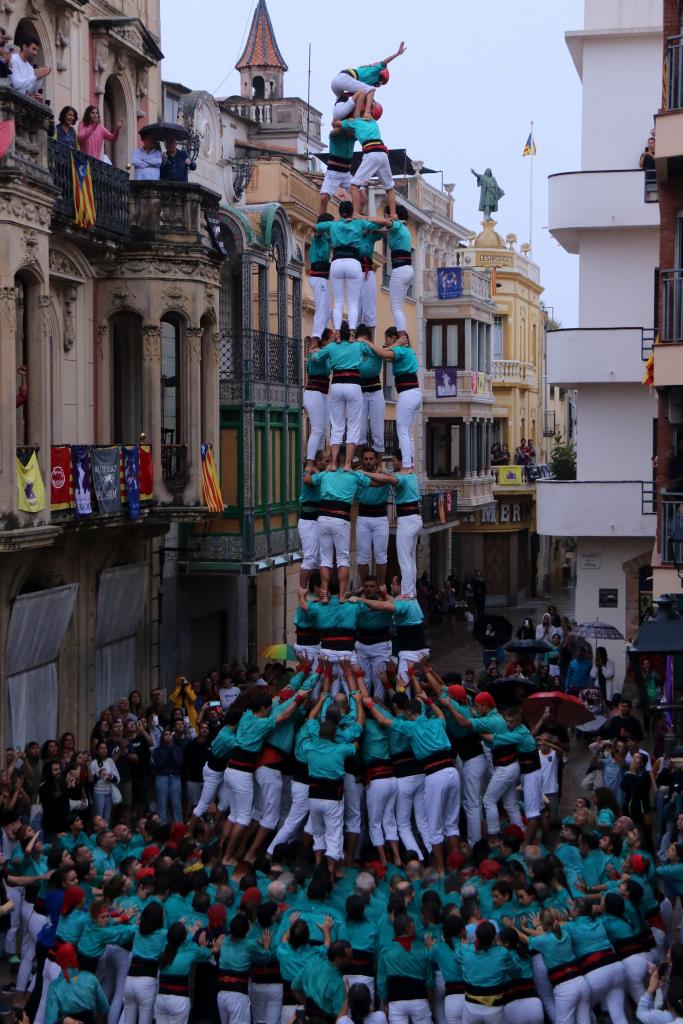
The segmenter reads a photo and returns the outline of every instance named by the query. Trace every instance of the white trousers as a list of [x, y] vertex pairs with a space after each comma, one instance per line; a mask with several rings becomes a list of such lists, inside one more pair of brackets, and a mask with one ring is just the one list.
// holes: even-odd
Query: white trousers
[[505, 1005], [504, 1012], [505, 1024], [543, 1024], [544, 1018], [543, 1005], [540, 999], [536, 997], [527, 997], [515, 1000]]
[[251, 1017], [249, 996], [242, 993], [220, 991], [217, 996], [217, 1006], [220, 1018], [221, 1024], [251, 1024]]
[[310, 520], [298, 519], [298, 530], [303, 556], [301, 564], [301, 569], [306, 570], [317, 570], [320, 566], [320, 550], [319, 539], [318, 520]]
[[477, 1024], [482, 1021], [482, 1024], [504, 1024], [504, 1010], [503, 1006], [488, 1006], [472, 1002], [465, 999], [463, 1006], [463, 1024]]
[[398, 835], [396, 817], [396, 806], [398, 791], [396, 778], [379, 778], [370, 782], [366, 790], [366, 798], [368, 825], [371, 844], [377, 848], [384, 846], [385, 841], [398, 841]]
[[396, 530], [396, 548], [402, 582], [402, 593], [412, 597], [416, 595], [417, 572], [416, 559], [417, 544], [423, 525], [422, 517], [418, 514], [398, 516]]
[[384, 688], [379, 678], [379, 673], [384, 671], [387, 662], [391, 657], [391, 642], [387, 641], [369, 645], [356, 641], [356, 652], [358, 663], [365, 676], [365, 684], [370, 694], [381, 702], [384, 697]]
[[320, 567], [333, 568], [336, 554], [336, 561], [337, 567], [343, 566], [348, 567], [350, 563], [349, 551], [350, 547], [350, 534], [351, 526], [350, 522], [328, 516], [322, 515], [317, 519], [320, 556]]
[[310, 798], [310, 824], [313, 836], [313, 851], [324, 851], [327, 857], [338, 861], [342, 859], [343, 849], [344, 804], [343, 800], [330, 800]]
[[413, 999], [411, 1000], [396, 1000], [388, 1003], [388, 1018], [389, 1024], [432, 1024], [432, 1017], [428, 999]]
[[502, 800], [510, 821], [517, 825], [522, 826], [522, 819], [517, 805], [516, 790], [520, 777], [519, 765], [516, 761], [509, 765], [495, 767], [494, 771], [483, 798], [483, 803], [489, 835], [497, 835], [500, 831], [500, 822], [498, 808], [498, 801]]
[[648, 977], [647, 966], [651, 959], [649, 953], [642, 953], [632, 954], [623, 961], [623, 965], [625, 973], [625, 987], [628, 994], [633, 1001], [637, 1004], [645, 991]]
[[459, 836], [460, 790], [460, 780], [455, 767], [445, 767], [431, 774], [425, 774], [425, 808], [429, 831], [431, 845], [442, 844], [445, 837]]
[[362, 271], [362, 278], [359, 303], [359, 318], [358, 322], [364, 324], [369, 327], [375, 327], [377, 324], [377, 315], [376, 311], [377, 297], [377, 285], [376, 274], [374, 270]]
[[397, 799], [396, 808], [397, 828], [400, 840], [407, 851], [414, 852], [419, 859], [423, 859], [421, 848], [412, 830], [412, 818], [414, 814], [416, 828], [428, 851], [431, 852], [431, 844], [429, 836], [429, 827], [425, 807], [425, 777], [421, 774], [397, 778]]
[[255, 801], [255, 817], [261, 827], [271, 830], [277, 829], [282, 801], [283, 783], [283, 777], [282, 772], [267, 766], [259, 766], [255, 773], [255, 780], [257, 784], [257, 795]]
[[352, 179], [351, 184], [360, 187], [367, 185], [373, 178], [377, 178], [380, 184], [386, 191], [394, 189], [394, 181], [390, 165], [388, 154], [380, 150], [364, 152], [361, 161]]
[[[22, 941], [22, 951], [21, 962], [16, 981], [16, 990], [22, 992], [28, 990], [28, 985], [33, 969], [33, 960], [35, 955], [37, 938], [39, 932], [48, 921], [48, 917], [35, 912], [33, 905], [24, 901], [24, 910], [28, 909], [31, 913], [26, 916], [24, 935]], [[7, 950], [11, 956], [12, 951]]]
[[590, 1017], [590, 991], [584, 977], [578, 977], [554, 986], [553, 992], [555, 1013], [552, 1019], [555, 1024], [588, 1024]]
[[341, 71], [332, 79], [331, 86], [332, 91], [337, 98], [344, 93], [349, 93], [352, 95], [358, 92], [366, 93], [372, 90], [372, 86], [357, 79], [345, 71]]
[[414, 270], [411, 264], [392, 269], [389, 284], [389, 300], [394, 324], [399, 332], [408, 330], [407, 320], [403, 309], [403, 305], [408, 291], [414, 279]]
[[331, 445], [342, 444], [344, 440], [344, 434], [346, 431], [346, 443], [358, 444], [362, 431], [363, 397], [360, 384], [352, 383], [332, 383], [329, 395], [329, 410], [331, 426]]
[[421, 649], [416, 651], [406, 650], [399, 650], [397, 675], [405, 687], [409, 687], [409, 678], [408, 669], [411, 664], [417, 664], [430, 654], [430, 649]]
[[374, 558], [375, 565], [387, 565], [387, 553], [389, 538], [389, 522], [387, 516], [359, 516], [356, 521], [356, 534], [357, 564], [370, 567]]
[[325, 449], [325, 439], [329, 432], [329, 399], [327, 394], [312, 390], [304, 390], [303, 402], [309, 421], [310, 431], [307, 443], [307, 458], [313, 460], [318, 451]]
[[[328, 168], [324, 175], [320, 190], [321, 195], [335, 196], [339, 188], [343, 188], [348, 192], [351, 182], [351, 171], [332, 170]], [[347, 118], [356, 106], [352, 98], [349, 100], [337, 103], [334, 108], [333, 119], [335, 120]]]
[[373, 451], [383, 453], [385, 449], [384, 438], [385, 408], [385, 401], [382, 389], [376, 391], [363, 393], [363, 408], [360, 444], [368, 443], [368, 425]]
[[279, 830], [272, 840], [267, 850], [268, 855], [272, 856], [277, 846], [288, 843], [299, 834], [309, 814], [308, 792], [309, 788], [307, 784], [295, 781], [291, 782], [291, 804], [286, 818]]
[[484, 784], [488, 774], [488, 767], [483, 753], [462, 762], [462, 803], [467, 822], [467, 840], [470, 847], [481, 838], [481, 801]]
[[606, 1007], [612, 1024], [627, 1024], [627, 1019], [624, 1011], [625, 991], [625, 975], [623, 963], [612, 963], [587, 972], [584, 976], [587, 985], [590, 991], [590, 1003], [591, 1007], [599, 1002]]
[[121, 1015], [123, 1004], [125, 985], [132, 955], [130, 951], [120, 946], [108, 944], [99, 960], [97, 974], [110, 1005], [107, 1017], [107, 1024], [118, 1024]]
[[10, 927], [5, 934], [5, 951], [10, 956], [16, 955], [16, 943], [21, 924], [22, 916], [22, 910], [24, 899], [24, 891], [23, 887], [17, 887], [6, 885], [7, 898], [13, 902], [13, 909], [10, 915]]
[[342, 324], [345, 293], [347, 305], [348, 321], [351, 330], [355, 330], [358, 320], [360, 293], [363, 275], [360, 261], [352, 258], [333, 259], [330, 266], [330, 275], [329, 279], [333, 298], [333, 328], [338, 331]]
[[446, 1024], [461, 1024], [464, 1010], [464, 1005], [465, 999], [464, 994], [452, 994], [445, 997], [444, 1007]]
[[214, 770], [210, 768], [205, 764], [202, 771], [203, 779], [203, 788], [198, 802], [193, 811], [194, 817], [200, 817], [207, 812], [208, 808], [214, 801], [224, 781], [224, 772]]
[[317, 664], [320, 652], [320, 645], [301, 645], [295, 643], [293, 646], [299, 660], [304, 661], [309, 663], [313, 672]]
[[521, 775], [525, 813], [526, 819], [532, 819], [539, 818], [541, 814], [543, 800], [542, 783], [542, 773], [540, 769], [535, 770], [537, 771]]
[[154, 1009], [158, 988], [158, 981], [156, 977], [128, 977], [125, 984], [124, 993], [123, 1019], [126, 1024], [150, 1024], [154, 1013]]
[[154, 1012], [156, 1024], [187, 1024], [190, 1010], [190, 1001], [189, 997], [169, 994], [158, 994], [155, 1001]]
[[537, 954], [530, 957], [534, 984], [537, 993], [543, 1005], [546, 1014], [549, 1020], [555, 1021], [555, 1004], [553, 988], [548, 975], [547, 969], [541, 955]]
[[249, 826], [252, 820], [254, 792], [254, 777], [253, 773], [231, 768], [227, 768], [225, 775], [231, 794], [229, 821], [245, 827]]
[[[345, 100], [338, 100], [333, 107], [333, 120], [343, 120], [352, 116], [355, 110], [355, 102], [352, 96]], [[344, 188], [348, 191], [351, 180], [350, 172], [348, 176], [348, 181], [344, 183]], [[324, 178], [331, 172], [327, 171]], [[325, 178], [323, 184], [325, 184]]]
[[329, 282], [326, 277], [310, 276], [308, 279], [315, 305], [312, 332], [313, 337], [320, 339], [324, 331], [328, 324], [330, 316], [330, 303]]
[[361, 813], [363, 790], [364, 788], [362, 784], [357, 782], [355, 776], [347, 772], [344, 777], [344, 831], [356, 834], [360, 834], [362, 826], [362, 813]]
[[259, 984], [251, 983], [250, 994], [253, 1020], [254, 1024], [280, 1024], [283, 1001], [283, 985], [277, 983]]
[[422, 393], [420, 388], [410, 388], [398, 394], [396, 406], [396, 428], [403, 468], [412, 468], [415, 460], [415, 449], [413, 433], [414, 423], [418, 412], [422, 404]]
[[44, 1019], [46, 1004], [50, 986], [55, 979], [60, 976], [61, 971], [58, 965], [53, 961], [46, 959], [43, 969], [43, 983], [40, 1002], [35, 1016], [33, 1024], [44, 1024]]
[[374, 977], [363, 975], [352, 975], [348, 974], [343, 976], [347, 991], [353, 984], [363, 984], [369, 989], [371, 1000], [371, 1004], [374, 1004], [375, 984]]

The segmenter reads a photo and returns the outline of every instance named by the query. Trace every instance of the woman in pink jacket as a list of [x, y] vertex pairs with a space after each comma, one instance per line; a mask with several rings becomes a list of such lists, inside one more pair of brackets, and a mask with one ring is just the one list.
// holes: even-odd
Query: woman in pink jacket
[[118, 138], [123, 122], [120, 118], [113, 132], [107, 129], [101, 122], [98, 106], [90, 105], [85, 110], [81, 123], [78, 129], [78, 144], [81, 151], [99, 160], [103, 157], [104, 141], [115, 142]]

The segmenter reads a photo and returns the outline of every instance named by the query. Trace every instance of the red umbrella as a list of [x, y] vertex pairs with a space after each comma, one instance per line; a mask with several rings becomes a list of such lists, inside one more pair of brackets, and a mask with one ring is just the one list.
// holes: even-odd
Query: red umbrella
[[577, 697], [559, 691], [541, 692], [528, 696], [522, 706], [522, 712], [532, 726], [542, 719], [547, 707], [554, 712], [555, 722], [559, 725], [566, 727], [578, 726], [593, 721], [594, 717]]

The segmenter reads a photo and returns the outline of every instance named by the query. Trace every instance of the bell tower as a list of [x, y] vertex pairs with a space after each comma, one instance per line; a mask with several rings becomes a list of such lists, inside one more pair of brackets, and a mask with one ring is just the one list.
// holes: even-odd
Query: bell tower
[[282, 99], [284, 95], [284, 74], [288, 69], [277, 44], [272, 24], [265, 0], [258, 0], [244, 51], [235, 66], [240, 73], [240, 95], [249, 100], [259, 100]]

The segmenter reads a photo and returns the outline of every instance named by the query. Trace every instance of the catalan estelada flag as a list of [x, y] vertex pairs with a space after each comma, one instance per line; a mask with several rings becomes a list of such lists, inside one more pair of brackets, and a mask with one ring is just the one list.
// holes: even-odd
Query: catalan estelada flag
[[536, 156], [536, 147], [532, 132], [530, 132], [527, 140], [524, 146], [522, 156]]
[[654, 363], [655, 359], [654, 354], [654, 348], [659, 342], [659, 333], [656, 333], [653, 350], [646, 362], [644, 374], [642, 380], [642, 384], [646, 386], [652, 386], [654, 382]]
[[217, 472], [210, 445], [201, 443], [201, 464], [204, 502], [210, 511], [216, 513], [222, 513], [224, 509], [224, 503]]
[[74, 205], [74, 224], [86, 228], [96, 225], [96, 210], [90, 163], [85, 155], [73, 150], [71, 154], [73, 199]]

